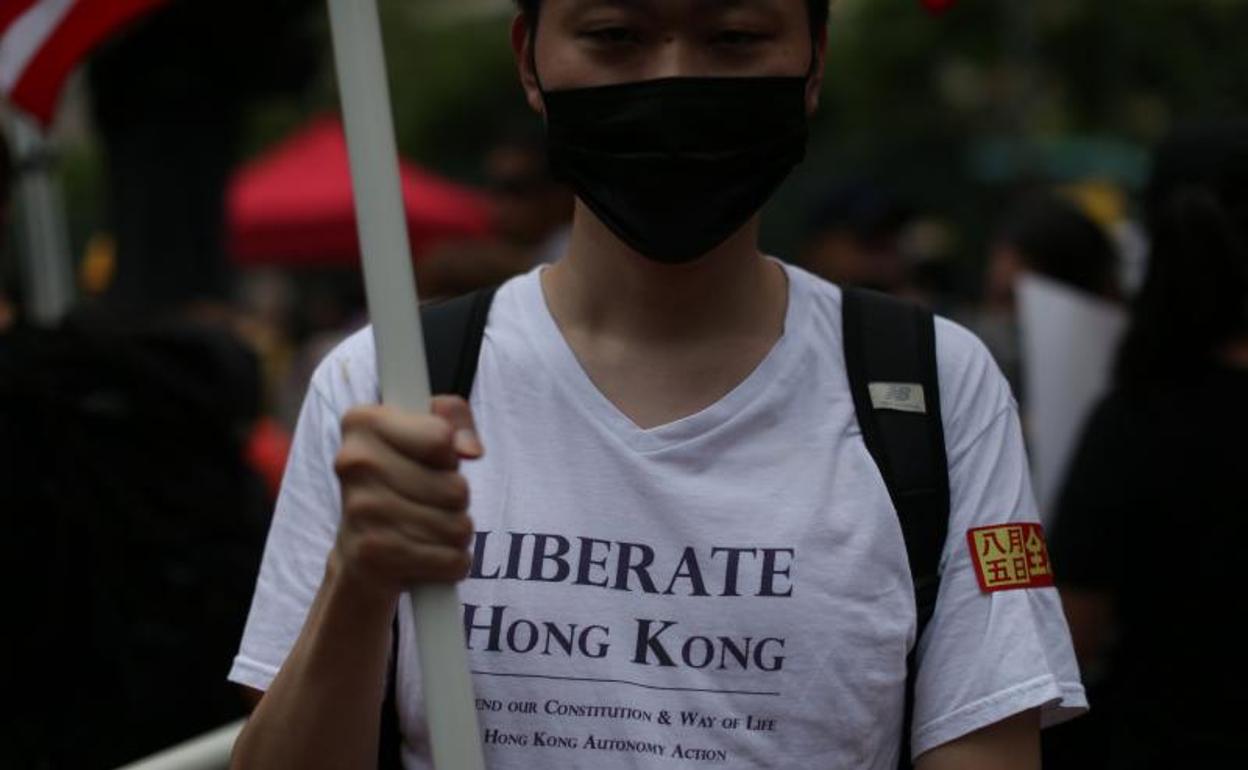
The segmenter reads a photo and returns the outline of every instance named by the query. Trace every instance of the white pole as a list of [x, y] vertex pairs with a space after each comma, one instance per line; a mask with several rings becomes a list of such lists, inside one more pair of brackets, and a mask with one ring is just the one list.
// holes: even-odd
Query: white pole
[[[428, 411], [431, 397], [404, 208], [376, 0], [328, 0], [340, 94], [348, 142], [368, 305], [374, 330], [383, 401], [408, 411]], [[411, 591], [412, 609], [417, 617], [416, 632], [434, 764], [442, 770], [485, 770], [462, 629], [462, 609], [454, 586], [422, 586]]]
[[127, 765], [117, 770], [223, 770], [228, 767], [233, 746], [245, 722], [239, 721], [193, 739], [139, 761]]

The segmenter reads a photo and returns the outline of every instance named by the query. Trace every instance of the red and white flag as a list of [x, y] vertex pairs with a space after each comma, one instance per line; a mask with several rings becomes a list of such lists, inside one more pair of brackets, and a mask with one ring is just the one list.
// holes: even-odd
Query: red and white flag
[[90, 51], [124, 25], [168, 0], [0, 0], [0, 89], [11, 102], [46, 126], [51, 123], [65, 79]]

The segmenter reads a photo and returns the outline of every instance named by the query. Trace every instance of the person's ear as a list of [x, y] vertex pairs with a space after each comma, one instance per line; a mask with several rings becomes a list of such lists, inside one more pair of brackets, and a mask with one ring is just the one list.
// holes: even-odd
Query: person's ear
[[816, 35], [813, 67], [807, 82], [806, 99], [807, 116], [812, 116], [818, 109], [823, 82], [828, 42], [828, 31], [826, 25]]
[[511, 43], [520, 79], [527, 101], [531, 108], [539, 114], [544, 114], [544, 104], [537, 74], [534, 69], [535, 53], [531, 48], [536, 45], [536, 36], [532, 33], [527, 15], [520, 12], [513, 20], [511, 31]]

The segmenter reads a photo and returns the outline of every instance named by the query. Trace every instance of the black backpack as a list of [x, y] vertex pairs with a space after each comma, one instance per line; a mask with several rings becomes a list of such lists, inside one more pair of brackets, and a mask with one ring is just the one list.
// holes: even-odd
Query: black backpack
[[[916, 646], [932, 616], [940, 583], [939, 564], [946, 537], [950, 505], [949, 481], [937, 375], [934, 318], [930, 312], [887, 295], [860, 289], [846, 289], [843, 294], [843, 345], [854, 404], [863, 439], [886, 484], [902, 527], [912, 574], [917, 611]], [[468, 399], [474, 382], [484, 330], [495, 289], [486, 289], [422, 310], [422, 319], [432, 392], [456, 394]], [[401, 770], [400, 739], [393, 661], [398, 648], [396, 623], [382, 722], [379, 762], [380, 770]], [[899, 768], [910, 768], [910, 741], [916, 669], [913, 648], [908, 658], [905, 717]]]

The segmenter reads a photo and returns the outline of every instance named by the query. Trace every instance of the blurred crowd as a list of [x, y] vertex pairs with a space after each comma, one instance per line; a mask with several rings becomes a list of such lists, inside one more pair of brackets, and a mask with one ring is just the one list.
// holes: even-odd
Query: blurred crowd
[[[0, 766], [107, 769], [240, 717], [247, 706], [224, 680], [244, 620], [295, 417], [313, 367], [334, 344], [368, 320], [354, 254], [319, 262], [279, 259], [232, 265], [222, 235], [229, 153], [223, 143], [237, 125], [208, 97], [180, 100], [173, 87], [161, 119], [142, 120], [138, 105], [111, 95], [99, 117], [113, 174], [108, 191], [117, 210], [117, 248], [97, 243], [78, 268], [79, 303], [58, 325], [40, 327], [28, 318], [11, 237], [0, 243], [0, 509], [5, 521], [4, 598], [24, 632], [6, 635], [3, 680], [18, 707], [0, 735]], [[1220, 767], [1237, 752], [1238, 719], [1248, 712], [1248, 680], [1233, 623], [1248, 610], [1236, 584], [1248, 504], [1248, 230], [1248, 122], [1227, 120], [1178, 130], [1156, 150], [1149, 185], [1137, 191], [1094, 178], [1058, 185], [1020, 183], [991, 217], [986, 246], [971, 255], [956, 226], [884, 181], [864, 176], [828, 178], [805, 212], [802, 244], [784, 257], [838, 284], [869, 287], [922, 302], [972, 329], [988, 346], [1025, 406], [1030, 362], [1025, 355], [1018, 286], [1025, 275], [1048, 278], [1089, 304], [1116, 309], [1129, 319], [1049, 511], [1054, 561], [1093, 713], [1046, 735], [1046, 767], [1059, 768]], [[485, 231], [448, 229], [421, 241], [413, 262], [422, 299], [432, 302], [498, 283], [561, 257], [572, 217], [573, 195], [548, 172], [540, 126], [501, 127], [472, 175], [480, 184], [467, 192], [489, 217]], [[13, 184], [30, 162], [0, 152], [0, 228], [10, 229]], [[119, 52], [92, 72], [98, 94], [107, 95], [142, 65]], [[178, 219], [151, 199], [154, 190], [175, 188], [191, 217]], [[309, 76], [291, 59], [266, 85]], [[168, 157], [196, 166], [170, 168]]]

